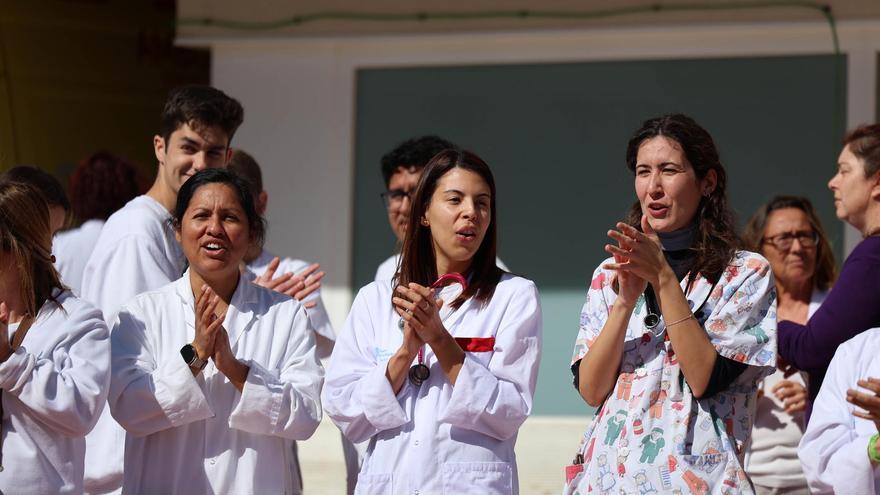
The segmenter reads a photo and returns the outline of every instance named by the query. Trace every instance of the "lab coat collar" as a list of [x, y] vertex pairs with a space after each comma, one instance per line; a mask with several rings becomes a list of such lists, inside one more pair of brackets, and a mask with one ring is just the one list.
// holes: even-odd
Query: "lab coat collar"
[[[258, 295], [256, 287], [244, 277], [239, 274], [239, 281], [231, 299], [229, 305], [223, 325], [229, 336], [230, 346], [234, 346], [242, 333], [250, 328], [256, 315], [255, 307], [258, 302]], [[187, 325], [195, 329], [195, 313], [194, 298], [190, 278], [190, 269], [189, 267], [175, 284], [176, 291], [185, 309]]]

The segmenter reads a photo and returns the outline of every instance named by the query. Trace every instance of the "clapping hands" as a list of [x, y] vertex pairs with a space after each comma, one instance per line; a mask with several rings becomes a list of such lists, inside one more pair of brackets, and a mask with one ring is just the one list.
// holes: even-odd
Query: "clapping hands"
[[320, 288], [322, 279], [326, 274], [322, 271], [317, 271], [321, 266], [315, 263], [296, 274], [289, 272], [276, 276], [275, 275], [280, 263], [280, 257], [274, 257], [263, 274], [259, 276], [254, 280], [256, 284], [285, 294], [303, 303], [305, 308], [310, 309], [317, 305], [316, 301], [304, 302], [306, 298]]

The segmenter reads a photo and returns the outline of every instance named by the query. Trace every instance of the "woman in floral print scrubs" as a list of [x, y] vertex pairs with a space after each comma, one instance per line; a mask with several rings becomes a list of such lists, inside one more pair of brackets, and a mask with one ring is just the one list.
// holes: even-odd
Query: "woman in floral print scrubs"
[[[675, 113], [646, 121], [629, 142], [626, 164], [634, 172], [637, 199], [627, 221], [607, 233], [614, 241], [604, 247], [612, 256], [595, 270], [582, 312], [572, 365], [576, 387], [586, 402], [599, 410], [585, 434], [575, 464], [567, 469], [566, 494], [631, 493], [642, 495], [656, 493], [733, 494], [754, 492], [742, 466], [744, 448], [749, 438], [758, 382], [776, 368], [775, 291], [768, 262], [758, 254], [736, 249], [740, 243], [725, 199], [726, 174], [711, 136], [689, 117]], [[649, 312], [660, 316], [657, 326], [649, 325]]]

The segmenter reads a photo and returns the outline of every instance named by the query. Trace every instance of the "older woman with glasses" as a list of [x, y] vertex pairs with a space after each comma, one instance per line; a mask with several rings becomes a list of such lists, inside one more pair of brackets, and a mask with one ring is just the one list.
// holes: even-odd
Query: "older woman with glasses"
[[[744, 238], [747, 249], [760, 253], [770, 262], [778, 295], [777, 318], [804, 324], [822, 302], [836, 275], [835, 261], [828, 240], [812, 205], [807, 198], [788, 196], [777, 196], [757, 210], [747, 226]], [[800, 373], [786, 378], [784, 371], [780, 368], [760, 384], [751, 444], [746, 454], [745, 470], [753, 480], [757, 494], [783, 493], [788, 494], [809, 494], [806, 482], [798, 457], [798, 445], [803, 435], [803, 416], [807, 395], [804, 378]]]

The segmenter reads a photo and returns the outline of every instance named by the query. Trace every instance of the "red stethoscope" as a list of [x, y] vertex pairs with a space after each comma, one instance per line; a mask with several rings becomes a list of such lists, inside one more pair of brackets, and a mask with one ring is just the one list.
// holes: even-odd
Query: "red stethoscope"
[[[419, 348], [418, 357], [418, 363], [411, 366], [408, 375], [408, 379], [414, 386], [418, 387], [430, 377], [430, 369], [424, 363], [424, 344]], [[441, 276], [429, 287], [435, 289], [454, 284], [459, 284], [462, 288], [462, 293], [466, 290], [467, 286], [466, 280], [460, 273], [449, 273]], [[404, 320], [400, 318], [399, 326], [402, 331], [404, 325]]]

